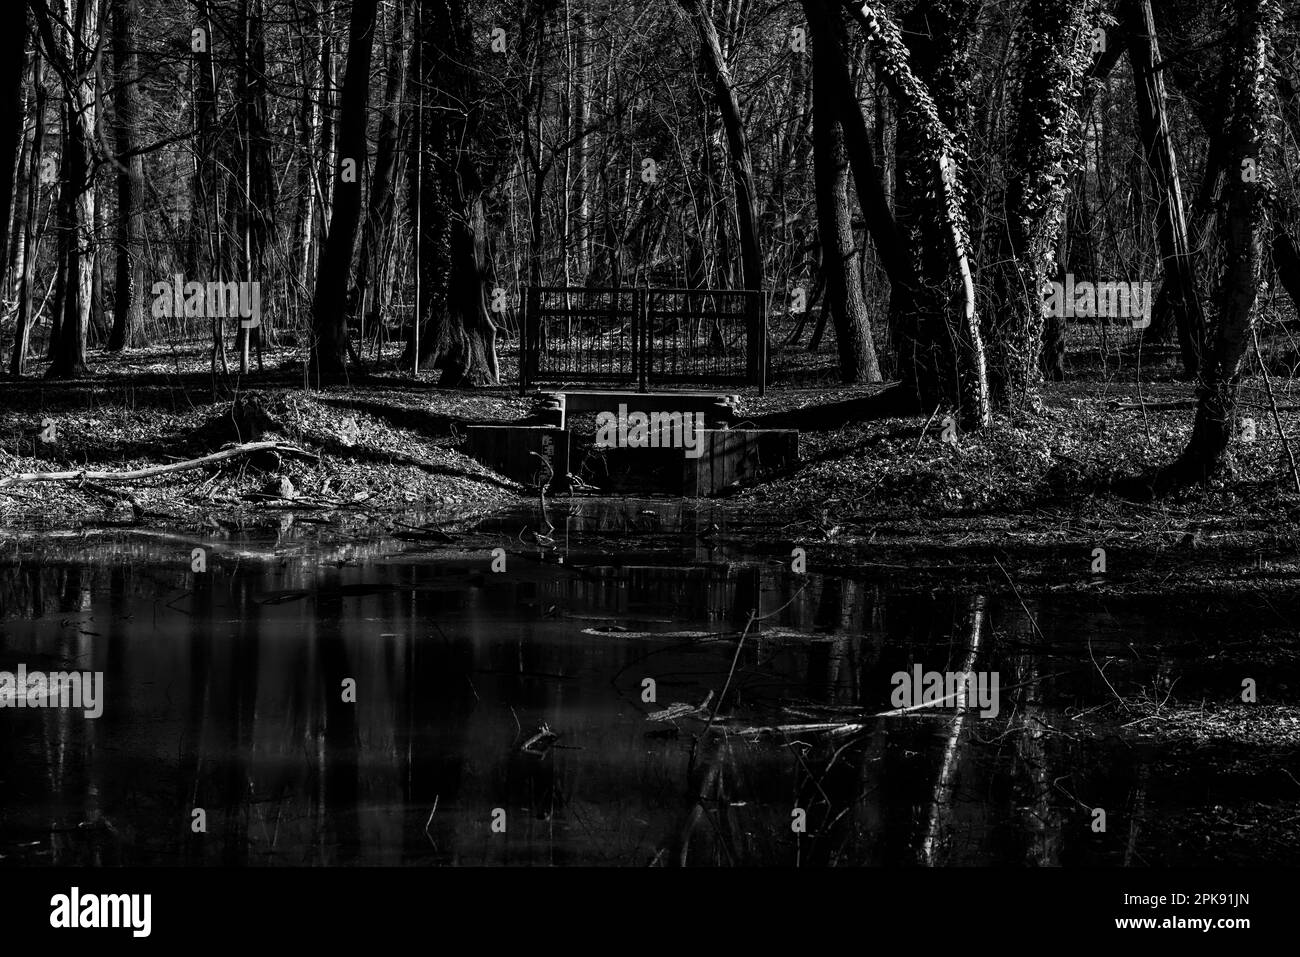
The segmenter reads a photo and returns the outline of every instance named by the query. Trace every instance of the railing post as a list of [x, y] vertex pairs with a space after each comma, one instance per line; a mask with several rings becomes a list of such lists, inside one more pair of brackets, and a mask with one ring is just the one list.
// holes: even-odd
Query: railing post
[[638, 287], [634, 293], [633, 313], [637, 318], [634, 325], [636, 338], [639, 342], [638, 351], [639, 358], [638, 377], [638, 390], [643, 393], [648, 392], [649, 365], [652, 361], [650, 323], [650, 301], [652, 294], [648, 288]]
[[538, 340], [536, 332], [540, 318], [540, 290], [529, 285], [526, 290], [521, 328], [519, 365], [520, 371], [520, 396], [525, 395], [529, 386], [535, 378], [538, 366], [537, 346]]
[[519, 392], [521, 396], [526, 395], [528, 377], [527, 373], [528, 335], [532, 287], [525, 287], [520, 319], [518, 364]]
[[765, 392], [767, 373], [767, 311], [764, 307], [765, 290], [748, 290], [745, 294], [746, 303], [745, 307], [747, 332], [747, 375], [751, 384], [756, 385], [761, 396]]
[[[629, 327], [631, 358], [631, 372], [632, 378], [639, 381], [641, 362], [640, 324], [638, 314], [638, 306], [639, 298], [638, 291], [635, 287], [631, 290], [628, 308], [627, 320]], [[620, 318], [620, 301], [616, 290], [611, 297], [611, 311]]]

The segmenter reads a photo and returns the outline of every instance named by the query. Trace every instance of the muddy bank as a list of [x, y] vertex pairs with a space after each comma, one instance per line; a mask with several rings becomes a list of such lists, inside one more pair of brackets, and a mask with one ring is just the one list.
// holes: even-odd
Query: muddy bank
[[486, 511], [519, 501], [519, 485], [486, 469], [460, 451], [458, 430], [475, 421], [501, 421], [518, 417], [524, 404], [504, 394], [417, 393], [387, 385], [316, 390], [269, 385], [228, 397], [160, 384], [127, 386], [91, 381], [65, 386], [11, 390], [0, 418], [0, 478], [22, 473], [87, 470], [120, 472], [192, 460], [234, 444], [275, 440], [289, 448], [276, 454], [258, 454], [133, 482], [105, 480], [11, 485], [0, 489], [0, 520], [18, 524], [135, 519], [159, 525], [252, 516], [268, 510], [383, 513], [415, 510]]
[[[805, 548], [810, 564], [905, 580], [905, 588], [959, 581], [1071, 590], [1282, 589], [1300, 576], [1296, 528], [1300, 502], [1277, 425], [1289, 435], [1300, 423], [1282, 395], [1277, 420], [1252, 383], [1246, 383], [1241, 416], [1252, 419], [1252, 441], [1235, 443], [1221, 478], [1158, 501], [1135, 501], [1114, 493], [1114, 480], [1143, 474], [1175, 458], [1186, 439], [1192, 418], [1186, 383], [1111, 380], [1081, 380], [1049, 387], [1042, 408], [1014, 423], [1000, 420], [985, 432], [946, 441], [940, 418], [890, 418], [803, 431], [799, 466], [770, 472], [707, 503], [707, 521], [687, 533], [706, 541], [732, 535], [786, 563], [795, 547]], [[0, 416], [0, 478], [26, 472], [137, 469], [191, 460], [237, 443], [272, 440], [287, 447], [132, 482], [78, 480], [0, 487], [0, 521], [10, 528], [107, 523], [174, 530], [228, 524], [274, 527], [288, 511], [344, 533], [375, 523], [392, 530], [418, 513], [420, 525], [538, 504], [538, 493], [491, 471], [464, 454], [464, 430], [471, 424], [517, 421], [532, 404], [505, 388], [445, 392], [394, 374], [369, 376], [342, 387], [309, 390], [290, 373], [267, 373], [245, 392], [215, 394], [201, 371], [133, 368], [123, 376], [101, 375], [71, 383], [9, 382]], [[871, 391], [820, 386], [741, 396], [744, 417], [760, 423], [784, 412], [851, 399]], [[562, 515], [583, 496], [547, 497]], [[654, 535], [654, 529], [628, 528], [618, 532]], [[759, 513], [775, 517], [751, 529]]]

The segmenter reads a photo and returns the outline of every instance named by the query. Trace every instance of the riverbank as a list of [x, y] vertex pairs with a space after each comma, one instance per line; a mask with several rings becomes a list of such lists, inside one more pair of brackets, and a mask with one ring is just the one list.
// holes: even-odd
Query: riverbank
[[[1187, 383], [1095, 376], [1048, 387], [1039, 413], [948, 442], [937, 418], [890, 418], [802, 432], [800, 465], [765, 475], [706, 504], [709, 514], [738, 529], [756, 511], [782, 516], [780, 535], [765, 531], [773, 550], [802, 546], [822, 564], [888, 573], [906, 568], [920, 585], [958, 578], [990, 576], [1041, 587], [1282, 589], [1300, 575], [1297, 533], [1300, 499], [1262, 382], [1245, 384], [1241, 416], [1253, 419], [1254, 441], [1233, 443], [1225, 473], [1213, 482], [1149, 503], [1116, 495], [1112, 484], [1172, 461], [1188, 438], [1193, 412]], [[345, 525], [398, 522], [404, 516], [471, 516], [538, 504], [537, 492], [492, 472], [464, 454], [463, 437], [469, 424], [514, 421], [529, 413], [530, 401], [505, 388], [445, 392], [391, 371], [322, 390], [309, 390], [292, 367], [248, 378], [246, 389], [214, 391], [195, 354], [187, 367], [168, 354], [139, 353], [102, 363], [100, 374], [70, 383], [6, 382], [0, 420], [0, 477], [48, 471], [127, 471], [194, 461], [235, 443], [274, 442], [280, 447], [128, 483], [108, 478], [13, 484], [0, 489], [0, 523], [11, 528], [121, 522], [160, 528], [277, 521], [287, 511]], [[870, 389], [776, 386], [766, 396], [742, 395], [743, 415], [754, 420], [862, 396]], [[1278, 395], [1278, 421], [1289, 435], [1300, 426], [1287, 396]], [[571, 499], [548, 496], [553, 509]]]

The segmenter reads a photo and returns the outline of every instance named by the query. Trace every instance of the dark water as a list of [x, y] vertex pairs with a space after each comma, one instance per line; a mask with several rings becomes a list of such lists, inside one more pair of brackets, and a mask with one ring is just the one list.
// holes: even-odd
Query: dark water
[[[1287, 740], [1158, 735], [1168, 715], [1203, 708], [1239, 711], [1242, 678], [1255, 679], [1261, 706], [1290, 716], [1297, 686], [1295, 603], [1185, 599], [1112, 600], [993, 594], [986, 586], [916, 595], [900, 570], [894, 580], [792, 574], [780, 517], [723, 518], [675, 504], [588, 502], [552, 512], [554, 544], [535, 542], [536, 514], [483, 519], [449, 545], [373, 530], [321, 545], [318, 527], [289, 521], [277, 532], [194, 537], [126, 529], [11, 537], [0, 549], [0, 668], [102, 670], [106, 701], [98, 719], [70, 709], [0, 709], [0, 864], [763, 864], [1157, 864], [1294, 858], [1300, 770]], [[919, 664], [926, 670], [996, 670], [1000, 679], [999, 715], [952, 709], [870, 718], [891, 706], [891, 676]], [[647, 721], [648, 713], [721, 695], [735, 665], [718, 723]], [[856, 723], [850, 730], [755, 733], [760, 726]], [[544, 725], [559, 737], [528, 752], [520, 747]], [[190, 571], [193, 546], [208, 548], [208, 572]], [[492, 573], [492, 548], [506, 549], [507, 571]], [[735, 651], [752, 609], [764, 616]], [[206, 833], [194, 833], [194, 808], [205, 811]], [[1106, 830], [1095, 831], [1094, 807], [1106, 810]], [[644, 679], [655, 681], [655, 702], [643, 701]]]

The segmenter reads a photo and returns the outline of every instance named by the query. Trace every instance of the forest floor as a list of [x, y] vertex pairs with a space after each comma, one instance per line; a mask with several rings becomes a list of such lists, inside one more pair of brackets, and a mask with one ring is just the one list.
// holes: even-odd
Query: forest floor
[[[912, 588], [977, 576], [1055, 589], [1283, 589], [1300, 577], [1300, 495], [1277, 423], [1300, 443], [1300, 407], [1284, 390], [1291, 380], [1271, 381], [1279, 411], [1275, 420], [1262, 378], [1244, 384], [1240, 414], [1254, 419], [1254, 441], [1234, 443], [1220, 478], [1157, 501], [1137, 501], [1115, 493], [1114, 480], [1139, 476], [1173, 460], [1186, 442], [1194, 415], [1192, 388], [1167, 364], [1140, 369], [1077, 368], [1066, 383], [1047, 386], [1041, 411], [947, 443], [935, 418], [889, 418], [801, 433], [799, 466], [769, 474], [710, 503], [717, 513], [739, 516], [760, 512], [783, 516], [782, 539], [805, 546], [821, 568], [840, 566], [891, 577], [905, 567]], [[300, 451], [263, 453], [129, 483], [102, 478], [0, 486], [0, 524], [13, 528], [115, 521], [174, 527], [303, 511], [362, 521], [416, 514], [466, 516], [536, 504], [538, 494], [479, 465], [460, 450], [466, 425], [510, 421], [526, 415], [532, 403], [508, 387], [448, 391], [395, 372], [371, 374], [348, 385], [309, 390], [290, 362], [248, 377], [242, 390], [214, 389], [199, 346], [91, 356], [92, 376], [54, 384], [35, 377], [5, 384], [0, 419], [0, 477], [38, 471], [121, 471], [197, 458], [235, 442], [275, 439]], [[870, 389], [837, 387], [810, 368], [759, 395], [742, 394], [743, 413], [750, 419], [865, 395]]]

